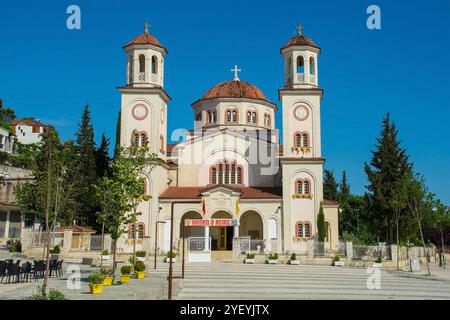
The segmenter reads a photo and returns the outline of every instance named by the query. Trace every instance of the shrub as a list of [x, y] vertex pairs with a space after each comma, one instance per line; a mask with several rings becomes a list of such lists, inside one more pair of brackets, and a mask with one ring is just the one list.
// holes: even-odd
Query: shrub
[[146, 257], [146, 251], [136, 251], [136, 256], [139, 257]]
[[141, 272], [145, 271], [146, 267], [144, 263], [145, 262], [139, 261], [137, 261], [134, 266], [134, 270], [137, 272]]
[[132, 270], [132, 266], [126, 265], [127, 266], [122, 266], [121, 269], [121, 274], [124, 275], [130, 275], [130, 274]]
[[268, 260], [278, 260], [278, 253], [270, 253], [268, 256]]
[[108, 268], [101, 268], [100, 271], [100, 273], [104, 275], [105, 277], [108, 276], [113, 276], [113, 270]]
[[20, 240], [15, 239], [13, 240], [8, 240], [9, 244], [9, 252], [22, 252], [22, 245]]
[[376, 263], [382, 263], [382, 259], [383, 258], [379, 257], [376, 259]]
[[48, 294], [47, 297], [44, 296], [42, 287], [40, 286], [37, 287], [37, 292], [32, 295], [29, 299], [34, 300], [67, 300], [63, 293], [55, 289], [50, 289]]
[[59, 246], [57, 244], [51, 251], [50, 249], [50, 253], [55, 254], [60, 254], [61, 250]]
[[177, 254], [177, 253], [173, 251], [171, 252], [167, 252], [166, 257], [169, 258], [176, 258]]
[[246, 258], [249, 259], [254, 259], [255, 258], [255, 254], [253, 253], [247, 253]]
[[340, 256], [338, 255], [336, 255], [333, 259], [334, 262], [336, 262], [340, 261]]
[[296, 254], [294, 253], [293, 252], [290, 258], [290, 260], [296, 260]]
[[109, 255], [109, 251], [106, 249], [105, 248], [102, 252], [102, 255], [106, 255], [104, 256]]
[[104, 280], [105, 276], [100, 272], [95, 272], [91, 274], [87, 278], [90, 284], [102, 284]]

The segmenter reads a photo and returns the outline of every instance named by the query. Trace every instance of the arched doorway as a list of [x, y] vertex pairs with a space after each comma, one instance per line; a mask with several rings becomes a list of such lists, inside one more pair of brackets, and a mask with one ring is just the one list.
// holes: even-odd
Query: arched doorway
[[182, 217], [180, 224], [180, 238], [199, 237], [203, 237], [204, 235], [204, 227], [199, 226], [193, 227], [190, 226], [186, 227], [185, 224], [185, 220], [188, 219], [202, 219], [202, 215], [199, 213], [195, 211], [190, 211], [185, 213]]
[[[211, 250], [232, 250], [234, 231], [232, 226], [215, 226], [210, 228], [209, 232], [211, 239]], [[232, 219], [231, 214], [225, 211], [219, 211], [214, 213], [211, 217], [213, 219]]]
[[240, 218], [239, 235], [241, 237], [249, 237], [253, 240], [264, 240], [263, 229], [263, 222], [260, 215], [254, 211], [247, 211], [242, 214]]

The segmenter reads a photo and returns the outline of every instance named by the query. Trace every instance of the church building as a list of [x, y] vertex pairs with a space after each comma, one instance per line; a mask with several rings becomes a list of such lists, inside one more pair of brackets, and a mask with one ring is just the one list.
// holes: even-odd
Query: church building
[[[324, 212], [326, 229], [324, 245], [331, 250], [338, 246], [338, 203], [323, 198], [323, 167], [326, 160], [322, 157], [321, 140], [321, 105], [323, 90], [319, 85], [318, 60], [322, 49], [302, 32], [302, 28], [281, 47], [280, 53], [284, 63], [284, 82], [278, 90], [279, 104], [269, 100], [257, 86], [240, 79], [238, 66], [232, 69], [233, 77], [212, 87], [191, 104], [192, 110], [172, 110], [170, 106], [171, 99], [164, 86], [167, 49], [149, 32], [147, 24], [144, 32], [123, 47], [127, 57], [126, 84], [118, 88], [121, 93], [120, 131], [120, 145], [127, 147], [134, 143], [140, 146], [147, 144], [150, 151], [163, 160], [164, 164], [142, 173], [150, 200], [142, 202], [137, 209], [141, 214], [138, 223], [129, 226], [129, 232], [117, 243], [122, 251], [130, 250], [133, 239], [143, 246], [146, 240], [153, 251], [156, 234], [158, 250], [169, 252], [171, 229], [175, 248], [179, 246], [181, 238], [189, 239], [188, 250], [200, 249], [224, 257], [239, 245], [241, 251], [286, 252], [306, 253], [309, 238], [317, 240], [317, 218], [321, 205]], [[192, 117], [193, 125], [191, 129], [167, 133], [167, 124], [171, 117]], [[275, 123], [275, 115], [282, 116], [282, 145]]]

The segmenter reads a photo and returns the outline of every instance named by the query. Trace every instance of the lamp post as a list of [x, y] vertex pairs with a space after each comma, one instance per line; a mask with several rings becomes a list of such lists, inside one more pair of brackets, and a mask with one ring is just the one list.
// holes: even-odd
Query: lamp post
[[164, 224], [167, 222], [163, 221], [156, 221], [155, 232], [155, 240], [154, 257], [154, 267], [155, 271], [157, 267], [157, 257], [158, 239], [158, 224]]
[[[185, 201], [180, 201], [172, 202], [171, 205], [170, 236], [170, 251], [169, 255], [171, 255], [173, 251], [173, 239], [174, 217], [174, 208], [175, 204], [187, 204], [198, 203], [201, 201], [199, 200], [187, 200]], [[172, 281], [174, 277], [173, 276], [173, 259], [169, 259], [169, 274], [167, 278], [168, 280], [168, 300], [172, 300]]]

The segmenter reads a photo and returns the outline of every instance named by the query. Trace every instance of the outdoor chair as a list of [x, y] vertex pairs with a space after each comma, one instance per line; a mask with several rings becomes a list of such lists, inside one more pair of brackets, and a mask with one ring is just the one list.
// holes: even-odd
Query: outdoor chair
[[52, 259], [51, 261], [50, 259], [49, 270], [49, 276], [51, 277], [54, 272], [59, 278], [59, 274], [58, 269], [59, 264], [58, 260]]
[[16, 266], [20, 266], [20, 261], [22, 260], [17, 260], [16, 262]]
[[10, 263], [7, 268], [7, 283], [11, 283], [11, 277], [13, 277], [13, 283], [15, 283], [19, 282], [20, 272], [20, 267], [14, 264]]
[[40, 261], [34, 260], [34, 266], [32, 270], [33, 276], [33, 277], [35, 280], [36, 281], [44, 276], [45, 269], [45, 265], [44, 261]]
[[3, 279], [6, 275], [7, 267], [7, 265], [5, 261], [0, 261], [0, 276], [1, 278], [0, 283], [4, 282], [3, 281]]
[[27, 262], [23, 264], [20, 270], [20, 274], [22, 275], [22, 280], [28, 282], [29, 277], [32, 275], [32, 264], [29, 262]]

